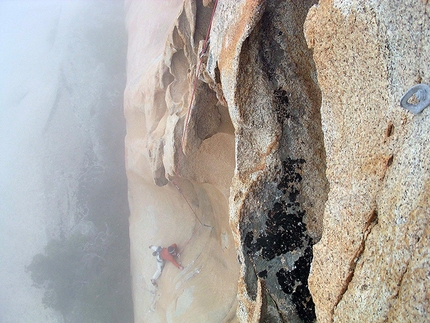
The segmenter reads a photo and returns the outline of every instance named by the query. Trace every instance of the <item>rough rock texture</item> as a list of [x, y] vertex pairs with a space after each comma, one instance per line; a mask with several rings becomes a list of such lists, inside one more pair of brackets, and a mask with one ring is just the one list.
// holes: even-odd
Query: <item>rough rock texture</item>
[[[304, 1], [299, 4], [293, 1], [244, 1], [240, 2], [220, 2], [219, 13], [232, 13], [214, 21], [213, 31], [221, 36], [215, 40], [211, 39], [211, 48], [208, 64], [209, 73], [219, 67], [220, 79], [235, 130], [236, 140], [236, 168], [232, 183], [230, 199], [230, 219], [238, 248], [241, 267], [238, 295], [239, 301], [238, 316], [242, 322], [309, 322], [315, 319], [314, 307], [307, 285], [307, 280], [312, 259], [312, 244], [320, 238], [322, 225], [322, 216], [328, 188], [325, 178], [325, 157], [319, 110], [321, 103], [321, 96], [316, 81], [315, 68], [303, 34], [303, 24], [312, 1]], [[225, 25], [234, 26], [226, 30]]]
[[[405, 90], [417, 83], [430, 83], [429, 3], [418, 1], [330, 1], [256, 0], [218, 1], [211, 31], [209, 51], [199, 59], [215, 0], [158, 1], [126, 1], [129, 37], [128, 80], [125, 96], [125, 112], [127, 120], [126, 154], [129, 183], [131, 252], [136, 322], [341, 322], [426, 321], [429, 313], [429, 222], [430, 209], [429, 108], [415, 116], [402, 109], [398, 103]], [[147, 248], [149, 244], [168, 244], [179, 243], [184, 273], [166, 265], [157, 291], [149, 283], [156, 264]], [[143, 12], [154, 12], [145, 21]]]
[[[127, 121], [126, 152], [126, 161], [129, 184], [131, 260], [135, 322], [236, 322], [238, 265], [236, 250], [229, 223], [228, 200], [230, 184], [234, 169], [234, 130], [226, 109], [218, 100], [215, 92], [204, 82], [198, 81], [195, 103], [184, 142], [185, 156], [181, 149], [182, 134], [198, 60], [198, 49], [208, 27], [211, 8], [204, 7], [200, 1], [155, 1], [131, 1], [126, 3], [129, 38], [128, 65], [128, 81], [125, 93], [125, 113]], [[180, 260], [185, 268], [182, 272], [167, 262], [156, 289], [149, 281], [156, 270], [156, 261], [148, 247], [151, 244], [166, 246], [176, 242], [180, 250]]]
[[413, 115], [399, 106], [399, 100], [408, 88], [418, 83], [430, 84], [430, 8], [426, 1], [353, 1], [322, 1], [310, 10], [306, 23], [306, 35], [308, 43], [313, 49], [323, 101], [321, 111], [327, 162], [327, 177], [331, 186], [324, 216], [324, 227], [322, 239], [314, 248], [314, 260], [309, 282], [319, 322], [429, 322], [429, 226], [430, 130], [429, 108], [419, 115]]

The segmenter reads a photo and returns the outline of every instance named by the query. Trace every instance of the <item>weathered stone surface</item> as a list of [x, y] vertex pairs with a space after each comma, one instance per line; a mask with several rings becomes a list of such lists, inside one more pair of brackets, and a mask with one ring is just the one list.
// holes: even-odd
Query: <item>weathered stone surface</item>
[[[144, 10], [140, 1], [127, 1], [130, 42], [128, 82], [125, 94], [125, 112], [127, 120], [127, 166], [131, 215], [130, 226], [136, 322], [314, 322], [383, 322], [400, 321], [425, 322], [429, 314], [429, 267], [430, 163], [429, 108], [414, 116], [399, 106], [399, 100], [407, 89], [418, 82], [430, 84], [430, 52], [429, 3], [417, 1], [322, 0], [315, 6], [316, 1], [264, 0], [218, 1], [211, 32], [209, 51], [199, 59], [215, 0], [186, 0], [181, 10], [181, 1], [166, 1], [161, 9], [157, 1], [145, 5], [145, 10], [161, 10], [160, 20], [175, 21], [172, 27], [166, 26], [147, 32], [139, 15]], [[166, 268], [158, 290], [154, 295], [149, 280], [156, 267], [146, 245], [173, 243], [186, 246], [181, 256], [186, 268], [180, 275], [174, 268]], [[146, 28], [160, 25], [155, 13], [147, 22]], [[157, 50], [149, 49], [151, 41]], [[195, 98], [190, 104], [195, 85]]]
[[[235, 159], [233, 127], [226, 108], [218, 102], [217, 95], [206, 82], [198, 81], [196, 94], [188, 128], [183, 142], [182, 135], [198, 61], [198, 47], [207, 30], [211, 9], [203, 7], [201, 1], [153, 1], [131, 1], [126, 3], [128, 30], [130, 39], [128, 57], [128, 81], [125, 93], [125, 113], [127, 121], [126, 152], [130, 210], [131, 266], [133, 281], [133, 295], [136, 323], [149, 322], [236, 322], [238, 265], [236, 250], [229, 223], [228, 200]], [[177, 242], [181, 252], [181, 261], [185, 269], [180, 271], [169, 263], [165, 266], [156, 290], [150, 281], [156, 269], [156, 262], [148, 246], [152, 244], [167, 246]], [[181, 143], [187, 154], [182, 154]]]
[[415, 116], [400, 107], [399, 100], [407, 89], [418, 82], [430, 83], [429, 58], [429, 6], [419, 1], [321, 1], [310, 10], [306, 23], [306, 35], [308, 43], [313, 49], [322, 96], [322, 121], [327, 159], [327, 177], [331, 186], [324, 216], [324, 227], [322, 239], [314, 248], [314, 259], [309, 284], [316, 307], [318, 322], [388, 322], [400, 321], [423, 322], [428, 320], [429, 254], [422, 247], [428, 241], [429, 195], [429, 125], [428, 110]]
[[[302, 28], [307, 12], [313, 1], [305, 1], [299, 4], [288, 1], [241, 1], [220, 3], [220, 13], [225, 13], [222, 20], [215, 20], [212, 30], [220, 36], [212, 40], [208, 61], [209, 74], [214, 77], [217, 68], [236, 134], [236, 168], [232, 183], [230, 201], [230, 216], [242, 266], [239, 282], [239, 300], [238, 317], [243, 322], [289, 322], [313, 321], [315, 315], [312, 300], [306, 284], [312, 258], [312, 244], [321, 236], [322, 216], [328, 188], [325, 178], [325, 157], [319, 111], [321, 97], [316, 82], [312, 54], [307, 48]], [[233, 26], [229, 29], [222, 29], [226, 25]]]

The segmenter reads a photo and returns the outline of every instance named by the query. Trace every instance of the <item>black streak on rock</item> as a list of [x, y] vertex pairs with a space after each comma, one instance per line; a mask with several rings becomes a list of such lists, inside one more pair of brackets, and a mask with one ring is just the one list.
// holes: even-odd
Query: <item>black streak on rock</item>
[[276, 274], [277, 282], [284, 293], [288, 295], [291, 301], [295, 306], [297, 314], [303, 322], [313, 322], [316, 318], [314, 305], [307, 284], [312, 258], [312, 239], [307, 233], [303, 218], [306, 213], [301, 209], [300, 200], [300, 184], [302, 180], [301, 172], [305, 160], [289, 158], [282, 163], [283, 169], [282, 176], [276, 188], [283, 192], [283, 197], [279, 199], [267, 213], [264, 230], [250, 230], [245, 234], [244, 244], [248, 257], [252, 258], [254, 263], [266, 264], [266, 269], [260, 267], [258, 274], [259, 278], [267, 279], [270, 274], [269, 262], [289, 252], [296, 252], [302, 254], [294, 264], [293, 268], [282, 267]]
[[287, 119], [291, 118], [291, 114], [289, 112], [289, 99], [288, 94], [284, 89], [280, 88], [274, 90], [274, 105], [277, 119], [278, 123], [283, 124]]
[[267, 278], [267, 270], [264, 270], [258, 273], [258, 275], [259, 277], [265, 279], [263, 278]]

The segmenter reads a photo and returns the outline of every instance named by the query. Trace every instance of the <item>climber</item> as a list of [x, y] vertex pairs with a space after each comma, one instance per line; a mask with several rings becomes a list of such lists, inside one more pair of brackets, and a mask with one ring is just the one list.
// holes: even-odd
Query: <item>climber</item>
[[177, 244], [173, 244], [167, 248], [162, 248], [164, 247], [151, 245], [148, 247], [153, 250], [153, 256], [156, 256], [157, 264], [157, 270], [151, 279], [151, 283], [155, 286], [157, 286], [157, 280], [160, 276], [164, 267], [166, 259], [174, 265], [181, 270], [184, 270], [183, 266], [178, 263], [175, 259], [175, 257], [179, 257], [179, 254], [177, 252]]

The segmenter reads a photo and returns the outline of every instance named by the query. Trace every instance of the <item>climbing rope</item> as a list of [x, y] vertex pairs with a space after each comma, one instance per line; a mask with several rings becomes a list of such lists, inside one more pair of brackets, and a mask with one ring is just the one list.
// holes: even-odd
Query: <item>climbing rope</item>
[[204, 54], [206, 53], [211, 29], [214, 16], [217, 7], [218, 1], [219, 0], [215, 0], [214, 6], [209, 24], [206, 36], [201, 53], [199, 55], [199, 61], [198, 65], [194, 79], [193, 89], [188, 109], [184, 126], [181, 142], [181, 148], [185, 155], [184, 148], [184, 140], [186, 131], [188, 127], [190, 117], [191, 113], [192, 105], [194, 101], [195, 94], [197, 86], [198, 76], [199, 76], [202, 63]]
[[212, 228], [212, 226], [202, 223], [197, 214], [194, 210], [189, 202], [186, 198], [179, 186], [177, 185], [175, 181], [171, 181], [172, 183], [177, 189], [186, 202], [189, 207], [195, 216], [199, 223], [203, 226], [207, 227]]
[[[179, 154], [183, 154], [185, 157], [184, 148], [184, 142], [185, 134], [188, 128], [189, 120], [197, 86], [198, 76], [199, 76], [204, 54], [206, 53], [209, 41], [209, 37], [216, 8], [217, 8], [218, 0], [215, 0], [214, 6], [212, 12], [211, 17], [207, 31], [202, 50], [199, 56], [199, 62], [197, 68], [196, 73], [194, 77], [193, 88], [187, 113], [182, 136], [181, 141], [181, 148]], [[174, 181], [169, 181], [174, 185], [181, 195], [200, 224], [202, 226], [210, 228], [214, 228], [211, 226], [203, 223], [199, 218], [196, 212], [193, 208], [188, 200], [183, 193], [178, 184]], [[180, 165], [180, 161], [182, 156], [180, 155], [178, 159], [179, 167]], [[194, 234], [194, 231], [192, 235], [187, 242], [188, 243], [191, 238]]]

